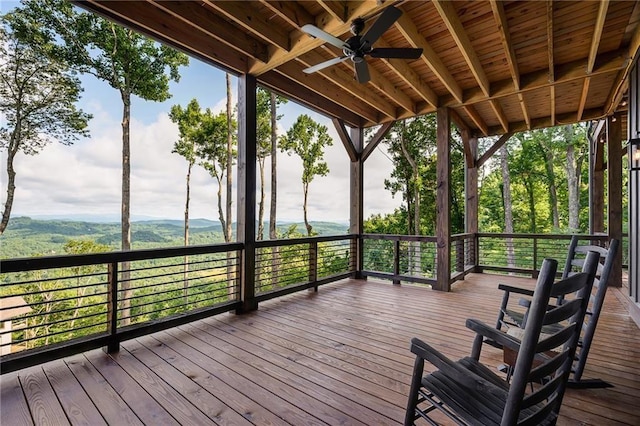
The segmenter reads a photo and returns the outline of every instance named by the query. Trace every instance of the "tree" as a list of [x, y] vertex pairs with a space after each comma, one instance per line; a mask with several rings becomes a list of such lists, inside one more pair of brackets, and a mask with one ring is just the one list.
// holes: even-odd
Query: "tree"
[[[225, 242], [231, 242], [231, 236], [229, 223], [231, 219], [225, 212], [223, 208], [223, 187], [229, 167], [228, 166], [229, 161], [232, 162], [236, 155], [234, 148], [237, 142], [235, 137], [237, 125], [235, 120], [231, 120], [231, 135], [232, 139], [231, 154], [229, 156], [228, 145], [229, 127], [227, 113], [223, 111], [215, 116], [208, 107], [204, 112], [201, 112], [201, 124], [196, 136], [196, 154], [200, 165], [206, 169], [212, 177], [216, 179], [218, 186], [217, 194], [218, 214], [222, 229]], [[227, 203], [231, 200], [228, 198]]]
[[304, 221], [308, 236], [312, 236], [312, 226], [309, 224], [307, 207], [309, 186], [315, 176], [325, 176], [329, 173], [329, 169], [327, 165], [323, 160], [324, 151], [325, 146], [332, 146], [333, 142], [328, 133], [327, 127], [316, 122], [306, 114], [302, 114], [296, 121], [288, 131], [280, 140], [280, 146], [281, 150], [289, 155], [295, 154], [302, 160], [303, 166], [302, 181], [304, 198], [303, 205]]
[[200, 107], [196, 99], [192, 99], [184, 110], [180, 105], [172, 106], [169, 116], [172, 121], [178, 125], [179, 133], [179, 140], [175, 142], [174, 147], [172, 152], [180, 155], [186, 159], [188, 164], [186, 178], [186, 197], [184, 217], [184, 243], [186, 247], [189, 243], [189, 216], [190, 194], [190, 181], [192, 169], [196, 161], [196, 145], [197, 135], [201, 122], [201, 118]]
[[[130, 129], [131, 99], [133, 95], [149, 101], [165, 101], [171, 96], [169, 92], [169, 80], [178, 81], [180, 77], [178, 68], [188, 64], [188, 57], [172, 48], [158, 44], [130, 29], [119, 26], [112, 22], [93, 14], [79, 11], [69, 2], [61, 0], [26, 1], [24, 9], [26, 15], [35, 22], [42, 22], [43, 26], [38, 28], [38, 36], [53, 46], [49, 51], [52, 57], [63, 58], [79, 71], [93, 75], [97, 78], [106, 82], [119, 92], [122, 102], [122, 189], [121, 222], [122, 250], [129, 250], [131, 246], [130, 201]], [[128, 307], [131, 294], [129, 287], [129, 266], [126, 261], [122, 266], [123, 308], [123, 325], [127, 325], [130, 311]]]
[[258, 223], [257, 240], [263, 239], [264, 231], [265, 172], [266, 158], [272, 156], [271, 167], [271, 198], [270, 221], [270, 238], [276, 238], [275, 234], [275, 216], [276, 212], [275, 207], [277, 178], [276, 175], [276, 159], [274, 151], [277, 151], [277, 121], [283, 116], [277, 114], [277, 106], [288, 102], [285, 98], [276, 95], [262, 88], [258, 88], [256, 100], [257, 118], [257, 147], [256, 152], [259, 169], [260, 187], [260, 197], [258, 207]]
[[[513, 234], [513, 217], [511, 195], [511, 182], [508, 164], [509, 155], [508, 154], [507, 146], [505, 143], [500, 149], [500, 168], [502, 176], [502, 194], [504, 214], [505, 233], [509, 234]], [[506, 241], [507, 253], [507, 266], [511, 267], [515, 267], [515, 257], [513, 240], [511, 237], [507, 237]]]
[[27, 19], [19, 9], [14, 12], [1, 17], [3, 27], [0, 31], [0, 111], [4, 116], [6, 121], [0, 128], [0, 149], [7, 149], [7, 189], [2, 218], [0, 222], [0, 235], [3, 234], [9, 222], [16, 189], [16, 172], [14, 166], [15, 157], [20, 152], [29, 155], [36, 155], [48, 144], [54, 141], [67, 145], [72, 143], [82, 136], [88, 136], [87, 124], [91, 116], [76, 108], [74, 104], [79, 100], [82, 91], [79, 80], [69, 71], [68, 66], [63, 60], [50, 57], [46, 54], [51, 45], [33, 36], [31, 28], [37, 25], [35, 21]]

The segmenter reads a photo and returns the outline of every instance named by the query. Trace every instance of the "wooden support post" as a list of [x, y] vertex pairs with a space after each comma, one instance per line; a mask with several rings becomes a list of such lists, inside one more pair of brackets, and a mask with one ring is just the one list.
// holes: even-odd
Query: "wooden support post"
[[[622, 243], [622, 134], [621, 117], [618, 113], [607, 118], [607, 135], [608, 141], [607, 145], [608, 149], [607, 157], [608, 183], [608, 230], [609, 238], [615, 238]], [[612, 269], [609, 281], [609, 285], [617, 287], [622, 287], [622, 250], [618, 250]]]
[[630, 141], [627, 152], [629, 162], [628, 223], [628, 240], [629, 288], [631, 300], [629, 307], [630, 313], [635, 322], [640, 326], [640, 58], [636, 57], [635, 62], [630, 72], [628, 122], [628, 137]]
[[[475, 137], [470, 138], [466, 132], [463, 132], [463, 140], [466, 136], [468, 140], [467, 144], [469, 148], [468, 155], [472, 158], [466, 159], [465, 164], [465, 233], [474, 234], [468, 248], [469, 252], [468, 259], [474, 265], [478, 265], [478, 261], [476, 249], [477, 245], [478, 221], [478, 168], [477, 163], [478, 141]], [[464, 245], [464, 241], [461, 243]]]
[[434, 289], [444, 291], [450, 291], [450, 271], [451, 259], [450, 248], [451, 240], [450, 217], [451, 192], [450, 185], [451, 168], [450, 161], [450, 119], [448, 109], [442, 107], [437, 109], [437, 169], [436, 220], [437, 254], [437, 279]]
[[[308, 260], [309, 269], [308, 274], [308, 278], [310, 283], [317, 283], [313, 288], [314, 293], [318, 291], [317, 279], [318, 277], [317, 273], [318, 269], [318, 241], [313, 241], [309, 243], [308, 254], [309, 259]], [[313, 290], [310, 287], [309, 290]]]
[[600, 132], [594, 134], [593, 141], [589, 141], [590, 145], [589, 165], [590, 169], [590, 192], [590, 204], [589, 208], [590, 220], [590, 234], [601, 233], [605, 231], [604, 222], [604, 171], [605, 167], [604, 160], [604, 144], [600, 142]]
[[[394, 240], [394, 276], [397, 276], [396, 277], [400, 275], [400, 240], [398, 240], [400, 239]], [[395, 278], [392, 280], [393, 284], [399, 284], [401, 283], [399, 279]]]
[[238, 179], [237, 188], [237, 233], [238, 241], [244, 243], [244, 248], [241, 260], [240, 287], [240, 296], [242, 304], [236, 313], [242, 313], [252, 311], [258, 308], [255, 298], [255, 257], [256, 249], [255, 245], [256, 195], [256, 147], [257, 143], [256, 80], [254, 76], [244, 75], [239, 78], [238, 91], [239, 102], [238, 107], [238, 147], [237, 170]]
[[[364, 170], [362, 156], [364, 141], [364, 133], [363, 128], [353, 128], [350, 133], [351, 139], [357, 155], [356, 160], [351, 162], [350, 167], [350, 233], [361, 236], [363, 232], [364, 212], [363, 213], [364, 195], [363, 186], [364, 176]], [[363, 264], [363, 240], [360, 236], [351, 251], [353, 257], [355, 256], [355, 264], [356, 268], [354, 277], [358, 279], [365, 279], [362, 274]]]
[[118, 312], [118, 263], [116, 262], [108, 263], [107, 300], [108, 298], [107, 325], [107, 332], [110, 336], [108, 344], [102, 349], [107, 353], [119, 352], [119, 342], [117, 337], [118, 319], [117, 320]]

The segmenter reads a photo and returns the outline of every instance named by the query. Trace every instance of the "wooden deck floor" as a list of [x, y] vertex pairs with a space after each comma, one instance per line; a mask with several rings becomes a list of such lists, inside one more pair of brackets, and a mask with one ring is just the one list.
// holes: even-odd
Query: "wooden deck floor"
[[[440, 293], [412, 286], [399, 286], [373, 281], [346, 281], [322, 287], [317, 294], [306, 292], [262, 304], [258, 312], [242, 316], [226, 314], [124, 343], [121, 352], [112, 356], [97, 350], [6, 375], [1, 378], [1, 425], [40, 424], [213, 424], [370, 425], [399, 424], [403, 419], [413, 359], [408, 349], [410, 337], [418, 335], [452, 357], [468, 356], [472, 335], [463, 325], [467, 316], [493, 323], [501, 296], [496, 288], [498, 281], [515, 283], [532, 281], [485, 275], [470, 275], [466, 281], [455, 284], [453, 293]], [[619, 424], [640, 425], [640, 331], [627, 315], [618, 290], [610, 289], [584, 376], [599, 377], [616, 385], [610, 389], [567, 390], [559, 424]], [[501, 354], [490, 346], [484, 350], [482, 359], [497, 366]]]

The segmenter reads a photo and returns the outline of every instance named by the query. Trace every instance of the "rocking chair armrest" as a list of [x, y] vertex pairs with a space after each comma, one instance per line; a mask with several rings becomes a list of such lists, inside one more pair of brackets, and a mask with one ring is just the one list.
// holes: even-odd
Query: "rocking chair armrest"
[[507, 292], [520, 294], [528, 296], [533, 296], [534, 292], [533, 290], [512, 286], [505, 284], [499, 284], [498, 289]]
[[520, 347], [520, 341], [516, 338], [508, 334], [503, 331], [489, 326], [481, 321], [474, 319], [466, 319], [466, 327], [480, 335], [493, 341], [505, 347], [518, 351]]
[[450, 359], [427, 343], [418, 338], [415, 337], [411, 339], [411, 351], [419, 357], [429, 362], [435, 366], [439, 369], [452, 365], [453, 363]]

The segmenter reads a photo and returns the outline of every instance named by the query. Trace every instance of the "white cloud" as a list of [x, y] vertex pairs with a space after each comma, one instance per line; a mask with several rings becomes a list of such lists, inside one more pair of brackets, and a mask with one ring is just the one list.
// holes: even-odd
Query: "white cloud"
[[[118, 218], [120, 211], [121, 167], [121, 128], [118, 110], [108, 111], [98, 104], [94, 104], [91, 109], [94, 117], [90, 124], [91, 138], [80, 141], [71, 146], [49, 145], [37, 156], [18, 155], [15, 161], [17, 188], [12, 216], [26, 215], [108, 214]], [[135, 113], [131, 123], [131, 211], [133, 216], [152, 216], [178, 219], [184, 217], [186, 160], [171, 151], [179, 132], [166, 113], [160, 113], [146, 124], [136, 120]], [[330, 169], [329, 176], [315, 178], [310, 187], [309, 200], [309, 220], [346, 221], [349, 217], [349, 183], [350, 165], [348, 157], [329, 119], [302, 109], [294, 104], [289, 106], [280, 130], [284, 132], [300, 113], [306, 113], [327, 126], [335, 144], [326, 150], [325, 157]], [[298, 157], [278, 153], [278, 220], [301, 221], [303, 217], [302, 206], [303, 199], [301, 179], [302, 168]], [[384, 156], [375, 151], [365, 164], [365, 216], [375, 213], [390, 212], [400, 204], [383, 187], [383, 181], [389, 175], [390, 163]], [[204, 217], [217, 220], [217, 184], [202, 167], [195, 166], [191, 180], [191, 218]], [[269, 219], [270, 161], [267, 160], [265, 175], [266, 185], [265, 220]], [[3, 173], [3, 201], [6, 194], [6, 169]], [[225, 100], [213, 104], [223, 106]], [[234, 175], [234, 188], [238, 178]]]

